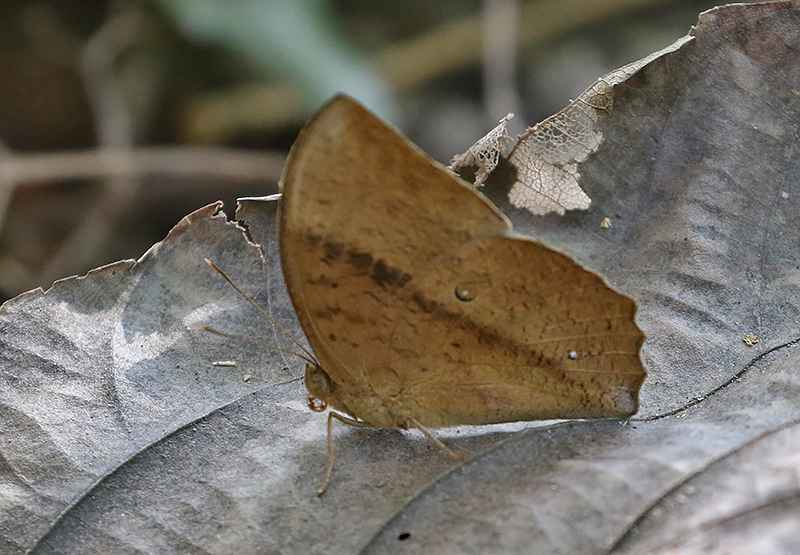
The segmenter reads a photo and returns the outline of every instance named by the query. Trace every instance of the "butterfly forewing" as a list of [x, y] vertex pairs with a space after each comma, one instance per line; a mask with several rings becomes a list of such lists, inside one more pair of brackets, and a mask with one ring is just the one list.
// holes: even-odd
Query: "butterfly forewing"
[[412, 418], [430, 427], [552, 417], [622, 415], [635, 412], [638, 389], [645, 374], [637, 356], [644, 337], [634, 323], [635, 303], [612, 290], [597, 276], [535, 241], [510, 237], [511, 227], [507, 219], [479, 193], [414, 147], [354, 101], [340, 95], [327, 104], [306, 127], [291, 152], [284, 177], [280, 230], [281, 259], [289, 291], [308, 340], [336, 391], [331, 404], [373, 425], [396, 426]]

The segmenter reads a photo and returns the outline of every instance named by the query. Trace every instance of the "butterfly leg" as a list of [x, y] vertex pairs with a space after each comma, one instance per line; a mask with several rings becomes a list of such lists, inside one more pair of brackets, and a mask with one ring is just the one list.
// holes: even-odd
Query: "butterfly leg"
[[325, 475], [317, 490], [317, 496], [322, 496], [325, 492], [330, 481], [335, 461], [335, 453], [334, 444], [332, 436], [332, 423], [334, 418], [345, 424], [355, 427], [370, 427], [367, 423], [347, 417], [332, 411], [329, 413], [327, 425], [327, 462]]
[[456, 453], [449, 448], [432, 433], [413, 417], [409, 417], [408, 422], [421, 431], [433, 443], [442, 451], [454, 460], [463, 462], [465, 459], [461, 454]]

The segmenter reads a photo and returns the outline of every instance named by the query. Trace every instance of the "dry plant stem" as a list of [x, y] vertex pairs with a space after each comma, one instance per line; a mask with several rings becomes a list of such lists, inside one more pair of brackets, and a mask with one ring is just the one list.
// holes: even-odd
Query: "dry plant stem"
[[[443, 25], [429, 32], [404, 42], [392, 45], [377, 55], [376, 62], [391, 85], [399, 89], [405, 89], [419, 86], [444, 73], [474, 64], [481, 59], [480, 40], [482, 23], [480, 15], [472, 15]], [[520, 7], [517, 26], [519, 45], [527, 46], [549, 40], [578, 27], [591, 24], [615, 14], [667, 3], [671, 0], [534, 0], [526, 2]]]
[[[88, 97], [95, 117], [101, 156], [107, 152], [125, 152], [131, 148], [133, 139], [133, 124], [124, 102], [123, 95], [114, 75], [114, 63], [121, 52], [132, 43], [138, 31], [139, 13], [134, 11], [124, 13], [109, 20], [85, 46], [81, 56], [80, 65]], [[113, 223], [128, 206], [136, 194], [137, 179], [116, 176], [107, 180], [104, 192], [87, 212], [87, 216], [64, 242], [37, 278], [40, 283], [48, 283], [64, 275], [72, 273], [88, 264], [93, 256], [107, 241], [113, 228]], [[116, 161], [128, 166], [128, 171], [120, 175], [132, 175], [130, 158], [121, 157]]]
[[98, 134], [98, 143], [104, 147], [123, 149], [132, 147], [134, 128], [133, 119], [124, 100], [124, 95], [115, 75], [115, 64], [120, 54], [134, 43], [141, 28], [141, 16], [138, 11], [133, 10], [121, 13], [108, 20], [92, 38], [87, 42], [82, 51], [79, 64], [85, 87], [95, 117]]
[[[378, 68], [390, 87], [399, 91], [415, 89], [444, 74], [479, 63], [482, 55], [481, 47], [482, 21], [480, 13], [451, 21], [408, 40], [391, 45], [376, 54], [370, 62]], [[308, 106], [298, 103], [296, 89], [285, 83], [260, 86], [254, 85], [233, 89], [226, 93], [200, 96], [190, 106], [184, 123], [192, 140], [203, 142], [221, 140], [242, 129], [271, 129], [301, 120], [308, 115]], [[519, 46], [529, 46], [547, 41], [583, 26], [592, 24], [615, 15], [665, 4], [675, 0], [534, 0], [521, 4], [517, 26]], [[502, 115], [509, 111], [508, 107], [497, 114]]]
[[[5, 162], [14, 155], [0, 142], [0, 229], [1, 229], [13, 195], [14, 190], [18, 182], [16, 170]], [[31, 283], [34, 277], [24, 264], [16, 258], [8, 255], [0, 257], [0, 289], [10, 291], [19, 289], [16, 284]]]
[[0, 229], [2, 229], [3, 222], [9, 206], [14, 189], [18, 181], [16, 172], [13, 167], [8, 166], [7, 161], [12, 155], [5, 145], [0, 142]]
[[[144, 147], [122, 152], [93, 150], [80, 152], [48, 153], [9, 153], [5, 157], [0, 150], [0, 229], [14, 190], [31, 185], [72, 180], [103, 179], [113, 176], [132, 176], [146, 183], [145, 178], [166, 176], [178, 178], [182, 184], [191, 182], [193, 195], [205, 184], [226, 181], [233, 183], [249, 182], [274, 185], [280, 178], [285, 156], [279, 153], [255, 151], [251, 152], [215, 147], [163, 147]], [[16, 258], [6, 255], [0, 257], [0, 291], [15, 292], [31, 288], [34, 284], [46, 285], [38, 281], [36, 273]], [[140, 197], [149, 195], [180, 194], [176, 189], [151, 189], [140, 187], [132, 204]]]
[[516, 85], [517, 71], [518, 27], [520, 0], [483, 0], [483, 29], [482, 34], [483, 82], [484, 102], [489, 119], [495, 121], [507, 113], [521, 113], [521, 104]]
[[145, 178], [155, 176], [168, 176], [186, 179], [218, 179], [234, 181], [275, 182], [279, 180], [286, 156], [277, 152], [248, 151], [219, 147], [157, 146], [120, 150], [110, 149], [55, 153], [12, 153], [0, 158], [0, 170], [3, 180], [11, 175], [17, 187], [48, 182], [119, 177]]

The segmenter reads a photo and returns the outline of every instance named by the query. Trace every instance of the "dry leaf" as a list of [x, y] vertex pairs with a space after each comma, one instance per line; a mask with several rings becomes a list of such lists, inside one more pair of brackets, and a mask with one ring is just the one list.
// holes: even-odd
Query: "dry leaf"
[[235, 367], [237, 362], [233, 361], [216, 361], [211, 363], [213, 366], [224, 367]]
[[603, 132], [597, 121], [611, 114], [614, 102], [614, 87], [628, 78], [648, 63], [680, 48], [690, 38], [684, 37], [668, 47], [645, 58], [617, 69], [600, 78], [567, 107], [536, 125], [520, 136], [508, 157], [509, 162], [516, 168], [517, 177], [509, 193], [509, 200], [515, 207], [523, 208], [536, 215], [542, 215], [552, 211], [563, 215], [566, 210], [586, 210], [591, 204], [591, 200], [580, 186], [579, 165], [595, 152], [603, 139]]
[[[617, 69], [600, 78], [567, 107], [528, 130], [515, 140], [507, 159], [516, 170], [516, 179], [509, 192], [509, 200], [516, 208], [524, 208], [533, 214], [540, 215], [555, 212], [562, 215], [568, 210], [586, 210], [591, 204], [591, 200], [580, 186], [579, 166], [591, 153], [595, 152], [603, 139], [603, 133], [598, 121], [612, 113], [615, 85], [623, 82], [641, 68], [655, 59], [679, 49], [691, 37], [683, 37], [670, 46], [647, 57]], [[496, 167], [501, 156], [511, 141], [506, 132], [506, 123], [513, 114], [509, 114], [488, 134], [477, 142], [465, 153], [454, 157], [450, 167], [454, 172], [473, 165], [476, 169], [474, 186], [481, 186]]]
[[478, 141], [463, 154], [454, 156], [448, 169], [455, 172], [468, 167], [476, 167], [474, 186], [478, 187], [482, 186], [489, 175], [496, 167], [501, 156], [508, 147], [511, 140], [506, 128], [508, 121], [513, 118], [514, 114], [510, 113], [500, 120], [499, 124], [486, 135]]
[[751, 333], [747, 333], [742, 336], [742, 340], [748, 347], [752, 347], [760, 341], [760, 338], [756, 335]]

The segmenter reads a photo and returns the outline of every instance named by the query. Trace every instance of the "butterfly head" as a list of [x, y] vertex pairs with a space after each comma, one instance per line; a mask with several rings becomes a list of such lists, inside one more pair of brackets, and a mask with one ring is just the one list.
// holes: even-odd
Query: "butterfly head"
[[309, 394], [307, 397], [307, 404], [310, 410], [317, 412], [321, 412], [326, 410], [331, 393], [332, 385], [329, 377], [319, 365], [310, 363], [306, 365], [305, 378], [305, 384]]

